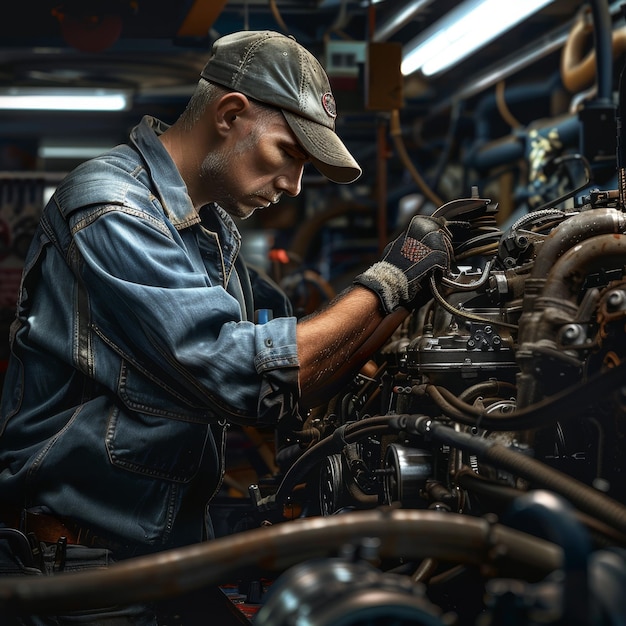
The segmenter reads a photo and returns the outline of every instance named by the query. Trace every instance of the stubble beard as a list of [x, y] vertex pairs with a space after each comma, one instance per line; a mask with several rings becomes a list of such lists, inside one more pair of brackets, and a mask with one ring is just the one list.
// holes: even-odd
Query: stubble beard
[[[260, 207], [252, 208], [241, 204], [241, 198], [236, 197], [224, 182], [229, 176], [227, 169], [227, 164], [236, 164], [240, 156], [255, 146], [257, 141], [257, 134], [252, 134], [234, 148], [230, 148], [226, 151], [215, 151], [207, 154], [201, 165], [200, 176], [203, 180], [210, 181], [212, 192], [212, 200], [230, 215], [244, 220], [249, 218]], [[261, 194], [252, 194], [247, 197], [254, 197]]]

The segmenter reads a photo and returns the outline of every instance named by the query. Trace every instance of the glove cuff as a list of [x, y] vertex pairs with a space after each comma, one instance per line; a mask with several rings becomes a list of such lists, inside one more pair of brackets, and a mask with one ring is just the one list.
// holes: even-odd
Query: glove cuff
[[379, 261], [354, 279], [354, 283], [365, 287], [376, 293], [381, 301], [384, 311], [389, 314], [404, 302], [410, 301], [412, 296], [409, 291], [410, 287], [406, 274], [394, 264], [384, 261]]

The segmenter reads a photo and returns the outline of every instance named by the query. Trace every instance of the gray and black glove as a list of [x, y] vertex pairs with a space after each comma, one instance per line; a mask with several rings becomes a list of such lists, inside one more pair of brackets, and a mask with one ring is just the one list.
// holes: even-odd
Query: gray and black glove
[[375, 292], [379, 297], [386, 314], [403, 305], [410, 309], [414, 308], [416, 297], [421, 290], [421, 280], [427, 275], [438, 269], [443, 271], [448, 270], [453, 253], [450, 234], [445, 225], [446, 219], [420, 215], [413, 217], [406, 231], [385, 248], [382, 260], [376, 263], [355, 278], [354, 283], [361, 285]]

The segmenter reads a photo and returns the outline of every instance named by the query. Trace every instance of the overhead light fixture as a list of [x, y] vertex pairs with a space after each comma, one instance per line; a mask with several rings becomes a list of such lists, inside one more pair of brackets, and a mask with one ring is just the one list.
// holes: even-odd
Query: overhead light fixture
[[0, 110], [59, 111], [118, 111], [127, 110], [130, 106], [130, 93], [126, 91], [92, 88], [23, 87], [8, 87], [0, 90]]
[[84, 160], [98, 156], [111, 149], [115, 142], [110, 140], [99, 140], [74, 138], [68, 139], [52, 137], [51, 138], [43, 137], [39, 143], [38, 150], [38, 157], [44, 160], [66, 159], [79, 160]]
[[419, 36], [412, 40], [403, 50], [402, 74], [406, 76], [419, 70], [426, 76], [431, 76], [442, 72], [549, 4], [555, 0], [466, 0]]

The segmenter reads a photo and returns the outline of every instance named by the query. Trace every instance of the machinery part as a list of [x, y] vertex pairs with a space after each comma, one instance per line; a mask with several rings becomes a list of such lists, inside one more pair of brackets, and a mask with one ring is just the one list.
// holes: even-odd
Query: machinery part
[[343, 477], [342, 463], [340, 454], [334, 454], [327, 457], [321, 468], [320, 475], [320, 509], [323, 516], [332, 515], [340, 509], [344, 500]]
[[[380, 558], [397, 557], [416, 559], [430, 557], [453, 562], [483, 566], [489, 563], [496, 569], [533, 580], [540, 579], [562, 565], [562, 550], [552, 543], [483, 519], [450, 513], [443, 517], [438, 511], [378, 510], [356, 511], [346, 515], [312, 518], [245, 531], [204, 543], [116, 563], [107, 569], [76, 573], [61, 573], [53, 577], [4, 577], [0, 589], [0, 610], [4, 613], [51, 613], [162, 599], [242, 576], [249, 577], [254, 567], [281, 572], [302, 561], [325, 556], [360, 537], [377, 537]], [[507, 559], [498, 558], [505, 553]]]
[[385, 476], [385, 497], [387, 505], [398, 501], [403, 507], [414, 508], [424, 508], [427, 503], [421, 493], [428, 479], [432, 474], [431, 452], [395, 443], [391, 443], [387, 448], [385, 455], [385, 466], [389, 472]]
[[381, 572], [365, 562], [351, 562], [344, 559], [313, 560], [293, 567], [275, 581], [267, 594], [264, 604], [255, 617], [255, 626], [287, 626], [297, 623], [305, 623], [309, 626], [367, 626], [391, 624], [395, 626], [443, 626], [452, 623], [441, 615], [441, 610], [426, 598], [423, 586], [411, 583], [409, 579], [395, 574]]

